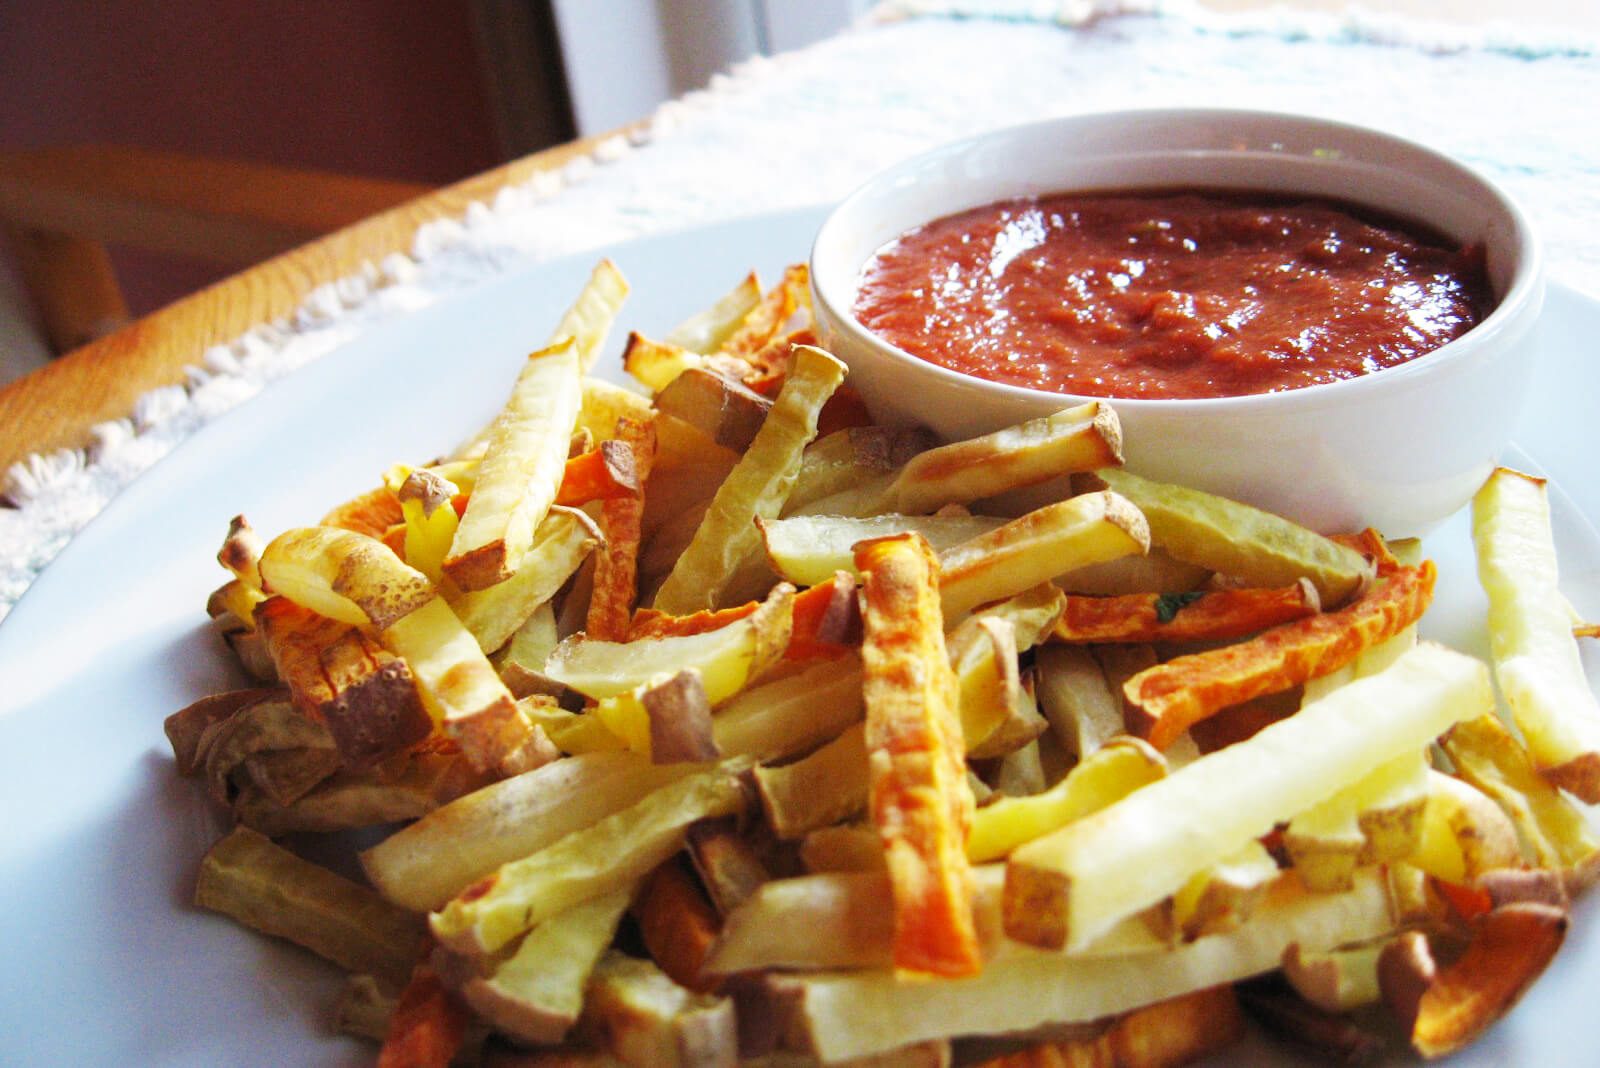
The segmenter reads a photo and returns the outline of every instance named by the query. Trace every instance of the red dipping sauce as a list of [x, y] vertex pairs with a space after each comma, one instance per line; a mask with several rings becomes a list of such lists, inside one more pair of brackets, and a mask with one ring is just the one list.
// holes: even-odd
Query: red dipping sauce
[[887, 244], [865, 266], [853, 313], [870, 331], [923, 360], [991, 381], [1057, 392], [1114, 398], [1207, 398], [1280, 391], [1361, 376], [1414, 359], [1465, 333], [1494, 308], [1480, 250], [1453, 248], [1430, 236], [1359, 217], [1336, 203], [1275, 201], [1268, 195], [1187, 192], [1156, 195], [1065, 195], [1004, 201], [928, 223]]

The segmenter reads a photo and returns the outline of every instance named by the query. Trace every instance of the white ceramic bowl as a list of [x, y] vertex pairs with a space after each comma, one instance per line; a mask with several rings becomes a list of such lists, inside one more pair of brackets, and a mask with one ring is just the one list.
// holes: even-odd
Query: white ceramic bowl
[[1310, 117], [1252, 111], [1163, 109], [1068, 117], [989, 133], [909, 159], [872, 179], [838, 206], [819, 231], [810, 260], [817, 315], [827, 341], [850, 368], [850, 380], [879, 419], [925, 424], [946, 438], [968, 437], [1058, 409], [1085, 398], [989, 382], [920, 360], [873, 335], [851, 314], [862, 266], [881, 245], [923, 222], [1006, 198], [1068, 191], [1203, 188], [1298, 193], [1361, 204], [1486, 249], [1489, 281], [1499, 302], [1491, 314], [1467, 334], [1411, 362], [1363, 377], [1277, 393], [1199, 400], [1113, 400], [1124, 429], [1126, 462], [1136, 472], [1241, 499], [1329, 532], [1374, 526], [1393, 537], [1420, 534], [1465, 504], [1508, 442], [1532, 365], [1543, 287], [1540, 249], [1521, 210], [1491, 182], [1440, 153], [1384, 133]]

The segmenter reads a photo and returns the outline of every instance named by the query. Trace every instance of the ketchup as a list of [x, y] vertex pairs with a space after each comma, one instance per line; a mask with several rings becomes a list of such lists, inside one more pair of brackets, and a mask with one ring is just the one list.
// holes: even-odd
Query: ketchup
[[1159, 195], [1077, 194], [1003, 201], [927, 223], [882, 247], [864, 267], [854, 313], [866, 328], [917, 357], [981, 379], [1051, 391], [1112, 398], [1205, 398], [1286, 390], [1364, 375], [1413, 360], [1466, 332], [1494, 307], [1480, 249], [1456, 248], [1420, 231], [1356, 215], [1356, 209], [1328, 202], [1276, 200], [1268, 195], [1176, 191]]

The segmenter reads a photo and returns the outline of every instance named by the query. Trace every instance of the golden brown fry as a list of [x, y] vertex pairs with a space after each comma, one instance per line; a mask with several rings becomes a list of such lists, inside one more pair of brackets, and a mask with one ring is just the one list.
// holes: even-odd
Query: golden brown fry
[[864, 575], [863, 689], [866, 708], [866, 743], [870, 764], [870, 812], [886, 847], [894, 895], [896, 968], [948, 976], [975, 975], [982, 965], [972, 913], [972, 884], [964, 846], [973, 806], [966, 779], [954, 673], [948, 662], [938, 599], [938, 561], [925, 539], [913, 534], [866, 541], [856, 548], [856, 565]]
[[1416, 568], [1402, 568], [1377, 582], [1364, 596], [1347, 608], [1284, 624], [1246, 642], [1178, 658], [1156, 666], [1130, 679], [1123, 690], [1129, 703], [1129, 726], [1159, 749], [1167, 746], [1189, 727], [1228, 706], [1292, 687], [1343, 666], [1365, 649], [1387, 639], [1416, 621], [1430, 602], [1436, 571], [1430, 560]]
[[408, 976], [419, 953], [425, 928], [422, 917], [390, 905], [372, 891], [298, 857], [253, 830], [240, 827], [215, 844], [203, 860], [195, 892], [196, 905], [222, 913], [251, 928], [294, 942], [351, 971], [384, 977], [398, 984]]

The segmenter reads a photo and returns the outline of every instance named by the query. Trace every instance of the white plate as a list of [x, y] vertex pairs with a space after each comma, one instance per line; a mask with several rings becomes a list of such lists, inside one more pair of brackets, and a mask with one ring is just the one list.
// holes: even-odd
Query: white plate
[[[499, 406], [525, 352], [540, 344], [593, 265], [587, 257], [524, 269], [373, 332], [289, 378], [201, 432], [129, 488], [61, 554], [0, 627], [0, 996], [0, 1060], [8, 1064], [228, 1064], [369, 1063], [371, 1047], [329, 1033], [338, 976], [307, 953], [253, 935], [187, 904], [198, 859], [225, 827], [193, 781], [177, 778], [160, 724], [166, 715], [202, 695], [240, 683], [204, 616], [205, 598], [222, 576], [213, 559], [230, 516], [243, 511], [263, 533], [314, 521], [327, 506], [373, 484], [388, 464], [443, 452], [478, 427]], [[1600, 305], [1556, 285], [1548, 301], [1546, 351], [1519, 443], [1557, 483], [1556, 526], [1569, 597], [1592, 618], [1600, 618], [1600, 540], [1583, 516], [1600, 516], [1600, 476], [1595, 475], [1588, 340], [1600, 334]], [[752, 265], [773, 279], [785, 263], [804, 259], [822, 210], [809, 210], [679, 233], [617, 248], [610, 253], [635, 286], [622, 327], [661, 332], [719, 295]], [[1513, 1016], [1461, 1062], [1570, 1064], [1587, 1059], [1578, 1040], [1591, 1014], [1587, 989], [1600, 975], [1600, 916], [1580, 914], [1566, 950]], [[1464, 525], [1459, 516], [1430, 540], [1443, 590], [1428, 620], [1434, 635], [1481, 652], [1481, 612]], [[1589, 676], [1600, 683], [1600, 658], [1590, 651]]]

